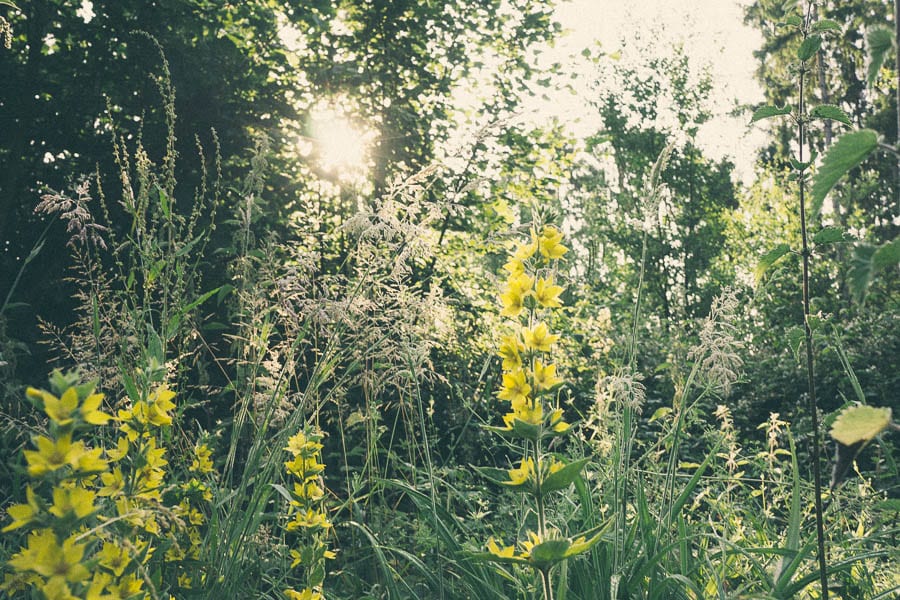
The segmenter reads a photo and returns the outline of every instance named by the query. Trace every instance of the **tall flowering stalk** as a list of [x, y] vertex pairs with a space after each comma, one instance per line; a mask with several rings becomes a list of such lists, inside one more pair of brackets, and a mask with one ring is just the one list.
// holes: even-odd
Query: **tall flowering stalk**
[[515, 467], [507, 470], [482, 468], [481, 473], [498, 484], [520, 491], [531, 497], [538, 530], [526, 532], [526, 538], [513, 545], [506, 546], [492, 537], [487, 542], [487, 552], [478, 554], [479, 558], [496, 562], [526, 565], [539, 573], [544, 597], [549, 600], [553, 598], [550, 574], [555, 565], [568, 558], [586, 551], [600, 540], [600, 532], [589, 539], [584, 535], [568, 538], [552, 524], [547, 512], [546, 500], [550, 493], [567, 489], [589, 460], [585, 459], [568, 462], [547, 452], [547, 441], [569, 434], [571, 427], [564, 419], [564, 411], [558, 404], [556, 392], [563, 383], [552, 360], [553, 348], [562, 336], [552, 333], [547, 323], [552, 310], [563, 306], [560, 297], [564, 289], [555, 283], [558, 266], [567, 249], [562, 243], [563, 234], [552, 226], [545, 226], [539, 235], [533, 229], [529, 240], [518, 244], [504, 267], [508, 276], [500, 298], [502, 306], [500, 314], [510, 320], [509, 329], [502, 338], [499, 349], [503, 369], [502, 386], [497, 397], [509, 406], [503, 417], [504, 426], [489, 428], [502, 435], [523, 441], [523, 453]]
[[299, 533], [299, 545], [290, 551], [293, 567], [303, 569], [304, 590], [299, 591], [290, 588], [283, 591], [288, 600], [323, 600], [322, 587], [325, 576], [325, 560], [334, 558], [335, 554], [327, 548], [326, 535], [332, 524], [328, 519], [324, 504], [324, 491], [322, 477], [325, 467], [321, 462], [322, 433], [314, 429], [300, 432], [289, 438], [286, 449], [292, 456], [291, 460], [285, 462], [286, 471], [294, 478], [293, 488], [289, 494], [291, 519], [286, 526], [287, 531]]

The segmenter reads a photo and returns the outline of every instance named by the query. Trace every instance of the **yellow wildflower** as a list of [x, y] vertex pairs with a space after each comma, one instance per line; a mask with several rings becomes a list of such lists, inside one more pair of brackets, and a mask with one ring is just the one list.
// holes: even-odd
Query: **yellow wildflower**
[[560, 307], [561, 303], [558, 296], [564, 291], [563, 287], [554, 284], [552, 276], [551, 278], [539, 278], [536, 284], [534, 294], [535, 299], [542, 307], [551, 308]]
[[39, 477], [47, 473], [56, 471], [66, 466], [76, 467], [79, 459], [84, 450], [83, 444], [73, 444], [71, 432], [60, 436], [56, 441], [40, 435], [35, 441], [38, 451], [23, 451], [28, 465], [28, 474], [32, 477]]
[[189, 471], [203, 474], [213, 472], [213, 464], [211, 460], [212, 451], [204, 444], [195, 446], [195, 456], [189, 468]]
[[29, 397], [41, 399], [43, 404], [43, 410], [52, 421], [61, 427], [72, 423], [78, 406], [78, 395], [75, 388], [70, 387], [63, 393], [61, 398], [58, 398], [52, 394], [43, 390], [38, 390], [34, 388], [28, 388], [26, 393]]
[[520, 369], [509, 373], [503, 373], [503, 386], [497, 397], [502, 400], [507, 400], [513, 403], [525, 400], [531, 392], [531, 388], [526, 379], [526, 375], [524, 371]]
[[112, 418], [110, 415], [99, 410], [103, 398], [103, 394], [90, 394], [84, 401], [80, 409], [81, 419], [88, 423], [96, 425], [104, 425]]
[[553, 344], [559, 339], [560, 335], [553, 335], [549, 333], [549, 329], [545, 323], [541, 322], [532, 329], [525, 328], [523, 331], [524, 342], [526, 347], [532, 349], [545, 352], [549, 352]]
[[503, 337], [499, 350], [499, 354], [503, 360], [502, 368], [507, 371], [511, 371], [522, 368], [522, 360], [519, 352], [525, 348], [515, 335], [507, 335]]
[[533, 256], [538, 249], [538, 241], [533, 229], [531, 235], [531, 241], [526, 243], [524, 242], [519, 244], [514, 252], [514, 258], [520, 261], [524, 261]]
[[100, 497], [110, 497], [118, 495], [124, 490], [125, 484], [123, 474], [120, 468], [116, 468], [111, 472], [105, 472], [100, 475], [100, 479], [103, 485], [97, 492]]
[[491, 536], [487, 543], [487, 548], [490, 553], [496, 556], [504, 558], [513, 558], [515, 555], [515, 549], [513, 545], [502, 547], [502, 548], [498, 545], [493, 536]]
[[324, 596], [319, 592], [306, 587], [301, 592], [291, 589], [284, 590], [285, 596], [290, 600], [324, 600]]
[[77, 596], [73, 595], [69, 587], [64, 578], [60, 577], [51, 577], [47, 582], [40, 587], [42, 593], [45, 600], [80, 600]]
[[534, 475], [534, 464], [532, 458], [523, 458], [518, 468], [508, 470], [509, 479], [506, 483], [509, 485], [517, 486], [525, 484]]
[[547, 390], [553, 388], [564, 380], [556, 376], [556, 365], [550, 364], [545, 366], [540, 360], [535, 359], [533, 377], [536, 390]]
[[110, 542], [105, 542], [101, 550], [98, 554], [99, 564], [117, 576], [121, 577], [131, 560], [126, 550], [114, 543]]
[[552, 226], [546, 226], [543, 231], [539, 239], [539, 246], [540, 252], [546, 259], [560, 259], [568, 249], [560, 243], [564, 235]]
[[53, 498], [53, 505], [48, 509], [50, 513], [62, 519], [70, 515], [74, 515], [77, 520], [83, 518], [94, 512], [95, 508], [93, 502], [96, 494], [92, 491], [77, 487], [69, 488], [55, 487], [52, 492]]
[[17, 570], [23, 571], [28, 570], [33, 571], [47, 578], [64, 580], [70, 582], [79, 582], [87, 579], [90, 575], [89, 571], [81, 562], [85, 550], [84, 546], [77, 544], [74, 536], [66, 539], [60, 547], [54, 531], [47, 529], [43, 529], [29, 535], [27, 542], [27, 547], [16, 554], [7, 563]]
[[325, 513], [309, 509], [305, 511], [298, 511], [294, 519], [287, 524], [287, 530], [292, 531], [301, 528], [320, 528], [327, 529], [333, 525], [327, 519]]

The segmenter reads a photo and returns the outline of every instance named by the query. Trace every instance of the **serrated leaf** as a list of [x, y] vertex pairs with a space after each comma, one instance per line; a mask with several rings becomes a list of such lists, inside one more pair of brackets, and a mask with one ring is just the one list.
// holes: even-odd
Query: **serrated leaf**
[[762, 256], [754, 271], [756, 283], [758, 285], [765, 275], [766, 272], [778, 261], [788, 253], [790, 252], [790, 248], [788, 244], [782, 243]]
[[877, 78], [880, 70], [883, 64], [887, 53], [892, 46], [896, 46], [896, 41], [894, 32], [889, 28], [885, 26], [876, 26], [869, 29], [866, 34], [866, 44], [868, 48], [868, 53], [869, 63], [867, 71], [867, 83], [870, 87]]
[[815, 32], [836, 31], [841, 31], [841, 25], [837, 22], [833, 20], [829, 19], [821, 19], [815, 23], [811, 26], [811, 30]]
[[787, 26], [800, 27], [803, 22], [802, 18], [798, 15], [794, 14], [787, 17], [781, 22], [777, 25], [783, 26]]
[[889, 426], [891, 419], [891, 409], [887, 407], [876, 407], [864, 405], [857, 405], [846, 408], [836, 419], [830, 431], [831, 437], [840, 443], [849, 446], [862, 442], [870, 441]]
[[842, 228], [830, 226], [822, 229], [813, 236], [812, 241], [817, 245], [822, 245], [841, 242], [848, 241], [847, 234]]
[[840, 108], [836, 106], [828, 104], [822, 104], [811, 109], [809, 114], [811, 117], [825, 120], [826, 119], [840, 122], [848, 126], [853, 125], [848, 115]]
[[759, 108], [755, 111], [751, 119], [750, 124], [752, 124], [759, 120], [791, 114], [791, 108], [786, 105], [780, 108], [772, 105], [767, 105]]
[[803, 40], [797, 52], [797, 56], [799, 60], [804, 61], [808, 60], [821, 48], [822, 40], [821, 35], [811, 35]]
[[583, 468], [589, 460], [588, 458], [583, 458], [568, 464], [561, 469], [548, 475], [541, 484], [541, 492], [550, 492], [567, 488], [578, 476]]
[[787, 331], [785, 335], [788, 345], [797, 361], [799, 361], [800, 355], [800, 349], [805, 340], [805, 330], [798, 326], [794, 326]]
[[878, 137], [877, 132], [867, 129], [844, 134], [833, 143], [824, 154], [822, 164], [814, 177], [810, 194], [810, 220], [815, 220], [818, 216], [825, 198], [837, 182], [846, 173], [863, 162], [868, 155], [877, 147]]

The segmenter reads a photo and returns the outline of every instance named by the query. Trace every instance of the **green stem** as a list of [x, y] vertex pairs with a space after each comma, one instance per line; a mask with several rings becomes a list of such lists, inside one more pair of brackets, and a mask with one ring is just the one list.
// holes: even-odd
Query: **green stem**
[[541, 577], [543, 592], [545, 600], [553, 600], [553, 591], [550, 579], [549, 573], [549, 569], [541, 569], [539, 572]]
[[[808, 394], [808, 409], [812, 423], [812, 456], [814, 480], [814, 493], [819, 572], [823, 600], [828, 600], [829, 595], [827, 579], [827, 568], [822, 501], [822, 480], [820, 458], [820, 441], [818, 412], [815, 383], [813, 337], [809, 323], [810, 311], [809, 273], [810, 253], [808, 239], [805, 188], [805, 176], [802, 169], [799, 173], [799, 194], [802, 249], [802, 297], [804, 321]], [[806, 71], [806, 65], [802, 64], [799, 75], [799, 100], [798, 115], [799, 161], [802, 165], [804, 158], [804, 145], [806, 141], [806, 119], [804, 99], [804, 78]]]

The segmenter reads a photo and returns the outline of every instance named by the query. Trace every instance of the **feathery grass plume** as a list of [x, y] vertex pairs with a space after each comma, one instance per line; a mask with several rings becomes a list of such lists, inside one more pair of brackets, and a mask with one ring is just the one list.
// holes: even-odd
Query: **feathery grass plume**
[[35, 213], [47, 215], [56, 215], [67, 223], [67, 232], [71, 235], [66, 246], [73, 247], [77, 243], [84, 247], [90, 242], [98, 248], [106, 250], [108, 246], [102, 235], [110, 230], [95, 221], [87, 205], [91, 201], [90, 190], [90, 179], [85, 178], [74, 187], [75, 198], [70, 197], [63, 193], [50, 190], [41, 196], [41, 200], [34, 209]]
[[701, 362], [700, 378], [715, 391], [724, 397], [728, 396], [734, 383], [739, 379], [743, 361], [739, 353], [744, 344], [737, 339], [735, 323], [739, 304], [735, 288], [728, 288], [712, 300], [709, 316], [705, 320], [699, 333], [700, 343], [689, 352], [689, 358]]

